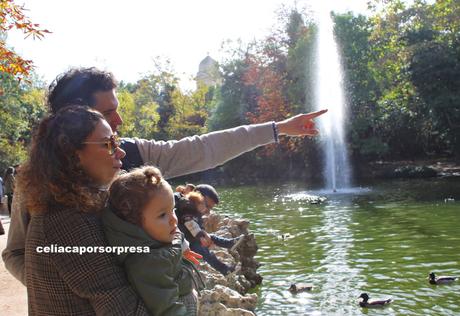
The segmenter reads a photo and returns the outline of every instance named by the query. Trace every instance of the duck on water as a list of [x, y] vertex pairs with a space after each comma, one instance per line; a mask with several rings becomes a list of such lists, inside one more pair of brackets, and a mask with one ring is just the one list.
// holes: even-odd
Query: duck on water
[[437, 278], [434, 272], [431, 272], [429, 275], [429, 283], [432, 284], [436, 285], [445, 284], [449, 284], [455, 281], [456, 281], [457, 277], [451, 276], [438, 276]]
[[367, 293], [363, 293], [358, 297], [361, 299], [359, 303], [359, 306], [365, 308], [379, 308], [384, 307], [388, 305], [392, 302], [392, 299], [378, 300], [369, 300], [369, 296]]

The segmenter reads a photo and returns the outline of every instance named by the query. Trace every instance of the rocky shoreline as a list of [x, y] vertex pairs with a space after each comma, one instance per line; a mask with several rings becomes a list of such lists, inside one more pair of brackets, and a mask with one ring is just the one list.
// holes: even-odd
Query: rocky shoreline
[[443, 177], [460, 177], [460, 163], [454, 161], [442, 159], [437, 159], [435, 160], [416, 160], [394, 161], [377, 161], [360, 165], [355, 169], [357, 177], [364, 179], [388, 179], [405, 178], [409, 179], [420, 178]]
[[229, 238], [236, 237], [242, 234], [246, 235], [245, 239], [241, 245], [234, 251], [230, 251], [216, 247], [212, 249], [218, 258], [227, 264], [236, 266], [235, 272], [225, 276], [216, 271], [205, 262], [201, 262], [198, 268], [206, 286], [205, 290], [201, 291], [199, 312], [198, 315], [209, 316], [229, 316], [238, 315], [248, 316], [253, 315], [257, 304], [257, 294], [248, 294], [248, 291], [258, 285], [262, 283], [262, 277], [256, 272], [260, 265], [254, 258], [258, 249], [254, 235], [249, 233], [249, 221], [242, 219], [232, 219], [227, 217], [223, 217], [213, 212], [205, 219], [204, 223], [206, 231], [220, 236]]
[[[355, 162], [352, 164], [353, 178], [357, 180], [378, 180], [404, 178], [456, 177], [460, 177], [460, 161], [453, 158], [441, 158], [402, 160], [397, 160], [393, 161], [385, 160]], [[187, 182], [198, 183], [208, 183], [217, 187], [229, 185], [250, 185], [256, 183], [265, 183], [266, 181], [277, 182], [301, 181], [313, 184], [321, 184], [323, 180], [320, 172], [315, 173], [316, 169], [311, 169], [307, 166], [302, 166], [297, 169], [287, 170], [284, 175], [266, 174], [262, 175], [256, 172], [240, 173], [241, 171], [222, 166], [214, 169], [201, 172], [190, 176], [186, 176], [176, 179], [177, 183], [183, 183]]]

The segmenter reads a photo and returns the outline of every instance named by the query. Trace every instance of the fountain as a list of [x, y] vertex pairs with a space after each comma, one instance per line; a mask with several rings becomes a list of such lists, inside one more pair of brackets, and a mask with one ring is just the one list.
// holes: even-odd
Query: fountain
[[316, 109], [329, 108], [327, 115], [322, 115], [319, 121], [319, 128], [323, 139], [322, 143], [326, 160], [324, 174], [326, 181], [326, 188], [335, 192], [338, 190], [345, 189], [350, 187], [351, 169], [349, 164], [344, 132], [344, 121], [346, 117], [346, 103], [343, 91], [343, 76], [338, 49], [333, 33], [333, 23], [327, 3], [323, 3], [315, 10], [317, 13], [318, 29], [316, 51], [315, 88], [315, 105]]

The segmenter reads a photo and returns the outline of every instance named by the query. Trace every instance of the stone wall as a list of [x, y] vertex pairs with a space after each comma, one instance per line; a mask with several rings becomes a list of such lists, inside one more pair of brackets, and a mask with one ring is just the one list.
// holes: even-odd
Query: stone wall
[[254, 311], [257, 304], [257, 294], [246, 294], [250, 289], [258, 285], [262, 282], [262, 277], [257, 273], [257, 269], [260, 265], [254, 258], [258, 249], [254, 235], [249, 233], [249, 221], [241, 219], [224, 218], [213, 212], [211, 213], [205, 220], [205, 227], [206, 231], [223, 237], [230, 238], [236, 237], [242, 234], [246, 235], [242, 244], [234, 251], [232, 251], [213, 246], [211, 249], [219, 259], [228, 264], [236, 267], [235, 271], [226, 276], [224, 276], [215, 270], [202, 260], [198, 268], [206, 285], [206, 289], [201, 291], [199, 315], [210, 316], [255, 315]]

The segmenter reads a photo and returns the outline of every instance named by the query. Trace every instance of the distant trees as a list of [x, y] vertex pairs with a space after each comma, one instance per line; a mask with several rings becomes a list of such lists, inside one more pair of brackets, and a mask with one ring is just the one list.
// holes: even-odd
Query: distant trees
[[[423, 158], [434, 156], [460, 156], [460, 1], [440, 0], [433, 3], [417, 0], [410, 5], [398, 0], [373, 0], [369, 2], [371, 13], [368, 17], [350, 13], [334, 14], [335, 34], [341, 51], [346, 80], [346, 95], [349, 102], [349, 117], [346, 122], [347, 140], [354, 163], [383, 159]], [[293, 8], [285, 8], [279, 12], [277, 28], [264, 39], [244, 45], [226, 44], [228, 56], [220, 65], [219, 84], [214, 86], [199, 85], [196, 90], [184, 92], [180, 89], [178, 79], [168, 62], [158, 61], [155, 69], [134, 83], [121, 82], [118, 92], [120, 111], [124, 121], [120, 129], [120, 135], [167, 140], [233, 127], [244, 124], [281, 120], [289, 116], [313, 110], [314, 53], [317, 28], [309, 13]], [[1, 77], [0, 96], [0, 168], [19, 162], [24, 158], [32, 127], [45, 113], [42, 84], [29, 77], [29, 83], [17, 81], [31, 69], [11, 71], [14, 63], [8, 55], [0, 55]], [[280, 145], [266, 147], [246, 154], [219, 169], [227, 177], [287, 177], [306, 178], [317, 175], [323, 160], [316, 139], [302, 138], [285, 138]], [[24, 28], [34, 36], [40, 37], [47, 32], [20, 15], [16, 15], [16, 25], [10, 16], [16, 14], [14, 2], [0, 1], [1, 25], [3, 33], [12, 27]]]
[[20, 163], [25, 159], [26, 151], [26, 147], [30, 141], [32, 130], [35, 125], [39, 121], [46, 111], [44, 104], [44, 91], [41, 86], [33, 85], [20, 83], [12, 75], [8, 76], [4, 76], [0, 82], [0, 87], [4, 93], [0, 97], [0, 172], [10, 166]]
[[460, 110], [460, 30], [459, 26], [460, 14], [460, 5], [459, 1], [443, 0], [431, 4], [417, 0], [410, 7], [400, 0], [370, 2], [375, 14], [369, 18], [344, 14], [335, 16], [336, 32], [343, 54], [348, 82], [347, 90], [349, 95], [352, 116], [349, 131], [349, 140], [356, 157], [363, 159], [385, 158], [390, 159], [421, 157], [428, 155], [460, 155], [460, 130], [458, 125]]
[[133, 84], [127, 84], [121, 83], [118, 92], [120, 104], [120, 112], [123, 118], [124, 122], [120, 129], [120, 133], [124, 136], [134, 136], [149, 139], [179, 139], [191, 135], [207, 132], [206, 124], [213, 104], [212, 87], [201, 86], [193, 92], [183, 93], [179, 87], [178, 78], [169, 70], [166, 62], [165, 64], [158, 64], [155, 71], [145, 76]]

